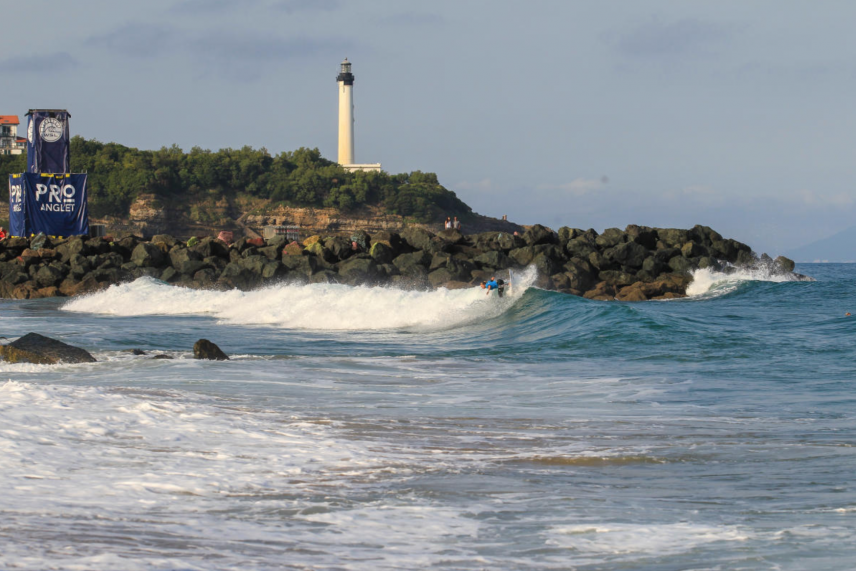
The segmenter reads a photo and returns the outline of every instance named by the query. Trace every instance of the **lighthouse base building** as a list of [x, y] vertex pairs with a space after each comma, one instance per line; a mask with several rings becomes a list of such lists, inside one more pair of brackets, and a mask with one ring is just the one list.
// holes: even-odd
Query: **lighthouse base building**
[[351, 71], [351, 63], [346, 59], [340, 64], [340, 72], [337, 77], [339, 105], [338, 154], [338, 162], [348, 172], [360, 171], [377, 172], [381, 170], [381, 163], [370, 163], [360, 164], [354, 162], [354, 117], [353, 90], [354, 76]]

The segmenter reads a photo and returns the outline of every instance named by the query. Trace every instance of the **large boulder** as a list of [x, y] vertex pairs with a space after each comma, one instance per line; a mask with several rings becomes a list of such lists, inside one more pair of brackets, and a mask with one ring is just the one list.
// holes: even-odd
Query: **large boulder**
[[230, 250], [229, 246], [222, 241], [212, 237], [206, 237], [199, 241], [200, 242], [191, 248], [194, 251], [200, 254], [202, 258], [213, 257], [228, 259]]
[[374, 259], [362, 255], [358, 257], [353, 257], [343, 262], [340, 262], [338, 272], [340, 280], [351, 285], [370, 284], [376, 282], [379, 277], [378, 265]]
[[509, 267], [510, 263], [509, 258], [502, 251], [492, 250], [491, 251], [475, 256], [473, 260], [475, 263], [483, 267], [489, 267], [495, 269], [503, 269]]
[[432, 262], [432, 257], [426, 252], [421, 250], [407, 254], [402, 254], [395, 258], [392, 263], [397, 267], [402, 275], [416, 275], [420, 276], [427, 275], [427, 268]]
[[194, 344], [193, 348], [194, 358], [204, 360], [229, 360], [229, 358], [217, 345], [206, 339], [200, 339]]
[[324, 247], [331, 252], [336, 259], [341, 260], [347, 259], [355, 253], [352, 247], [351, 242], [345, 238], [340, 236], [327, 238], [324, 242]]
[[611, 228], [604, 230], [604, 232], [595, 238], [595, 243], [600, 247], [604, 249], [611, 248], [623, 242], [627, 241], [628, 235], [623, 231], [618, 228]]
[[669, 228], [664, 229], [658, 229], [657, 232], [659, 240], [665, 247], [676, 248], [682, 247], [689, 239], [689, 234], [687, 230]]
[[85, 350], [36, 333], [29, 333], [13, 342], [0, 347], [0, 355], [5, 360], [12, 363], [52, 364], [63, 363], [81, 363], [96, 362], [95, 358]]
[[527, 246], [533, 246], [543, 244], [559, 244], [559, 236], [550, 229], [539, 224], [535, 224], [529, 228], [524, 232], [522, 237]]
[[793, 272], [795, 268], [795, 262], [787, 257], [782, 256], [778, 256], [774, 261], [786, 272]]
[[692, 241], [687, 241], [681, 248], [682, 255], [687, 258], [694, 258], [698, 257], [707, 256], [709, 253], [708, 249], [700, 243]]
[[453, 245], [458, 244], [464, 242], [464, 237], [460, 231], [456, 229], [446, 229], [438, 232], [437, 236], [445, 242], [447, 242]]
[[428, 250], [431, 245], [431, 240], [434, 236], [433, 234], [421, 228], [415, 227], [410, 227], [401, 232], [400, 236], [412, 249], [419, 250]]
[[394, 255], [393, 249], [388, 245], [382, 242], [373, 242], [370, 248], [369, 253], [374, 260], [379, 264], [386, 264], [392, 262]]
[[674, 273], [683, 274], [689, 274], [695, 267], [692, 261], [686, 258], [682, 256], [676, 256], [670, 259], [668, 263], [669, 267]]
[[644, 261], [648, 254], [648, 250], [640, 244], [634, 241], [620, 243], [611, 249], [604, 253], [605, 256], [622, 265], [634, 268], [641, 268]]
[[649, 250], [655, 249], [658, 237], [655, 229], [646, 226], [628, 225], [625, 230], [629, 240], [639, 244]]
[[188, 264], [191, 262], [201, 262], [203, 256], [197, 251], [192, 250], [181, 246], [173, 248], [169, 253], [170, 265], [182, 273], [190, 273], [181, 269], [183, 265]]
[[598, 249], [595, 238], [587, 234], [583, 235], [577, 236], [565, 243], [565, 251], [569, 257], [573, 257], [586, 258]]
[[131, 257], [131, 261], [135, 263], [138, 267], [160, 267], [165, 264], [167, 257], [163, 250], [157, 246], [150, 243], [145, 242], [139, 244], [133, 251]]
[[76, 236], [67, 241], [56, 248], [57, 253], [59, 254], [63, 263], [68, 262], [74, 255], [86, 255], [84, 241], [80, 236]]
[[52, 264], [50, 265], [42, 266], [35, 274], [34, 278], [39, 287], [57, 286], [65, 277], [62, 266]]

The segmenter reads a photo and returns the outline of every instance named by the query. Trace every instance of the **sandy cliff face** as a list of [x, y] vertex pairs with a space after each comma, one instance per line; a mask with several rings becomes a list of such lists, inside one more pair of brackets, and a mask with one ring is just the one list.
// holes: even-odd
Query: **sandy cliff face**
[[[239, 197], [231, 201], [222, 200], [214, 201], [203, 195], [184, 201], [168, 201], [151, 194], [143, 194], [130, 206], [128, 219], [106, 218], [92, 221], [107, 225], [108, 233], [147, 236], [165, 233], [180, 237], [215, 235], [222, 230], [230, 230], [239, 235], [254, 237], [261, 235], [265, 225], [296, 225], [301, 227], [301, 235], [326, 234], [348, 234], [360, 230], [372, 233], [382, 231], [399, 231], [409, 227], [418, 227], [433, 231], [442, 229], [442, 222], [422, 224], [398, 215], [387, 213], [377, 207], [365, 207], [357, 210], [345, 212], [332, 208], [306, 208], [272, 205], [267, 201], [245, 197]], [[464, 223], [464, 234], [491, 230], [507, 232], [522, 231], [522, 226], [487, 217], [476, 215]]]

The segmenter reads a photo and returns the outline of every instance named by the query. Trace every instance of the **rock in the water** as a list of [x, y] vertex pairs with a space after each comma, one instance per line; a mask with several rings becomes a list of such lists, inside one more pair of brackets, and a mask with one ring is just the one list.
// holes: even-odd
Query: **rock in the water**
[[784, 256], [778, 256], [774, 261], [779, 264], [782, 269], [787, 272], [793, 272], [795, 267], [795, 262], [792, 260]]
[[81, 363], [96, 362], [95, 358], [85, 350], [67, 344], [57, 340], [34, 333], [30, 333], [7, 345], [0, 346], [0, 355], [5, 360], [12, 363], [52, 364], [63, 363]]
[[152, 359], [157, 360], [172, 360], [175, 358], [171, 356], [164, 354], [153, 355]]
[[193, 351], [195, 359], [220, 360], [229, 360], [229, 357], [215, 344], [206, 339], [200, 339], [194, 344]]

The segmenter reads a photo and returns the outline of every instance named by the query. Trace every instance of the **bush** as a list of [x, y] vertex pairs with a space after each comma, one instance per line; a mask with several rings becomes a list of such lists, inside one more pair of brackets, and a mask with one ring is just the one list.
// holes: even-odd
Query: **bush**
[[[113, 143], [105, 143], [76, 136], [71, 141], [71, 172], [88, 172], [90, 209], [93, 215], [127, 216], [130, 203], [141, 193], [153, 193], [165, 197], [174, 197], [205, 190], [216, 199], [242, 193], [294, 206], [325, 206], [349, 210], [365, 205], [380, 206], [389, 212], [425, 222], [452, 215], [464, 218], [473, 211], [454, 194], [439, 184], [436, 174], [417, 171], [407, 174], [390, 174], [383, 172], [346, 172], [338, 164], [323, 158], [318, 149], [303, 148], [273, 156], [264, 148], [222, 149], [216, 152], [195, 147], [187, 153], [175, 145], [155, 151], [140, 150]], [[23, 172], [26, 168], [26, 155], [2, 155], [0, 159], [0, 175]], [[5, 202], [9, 193], [0, 193]]]

